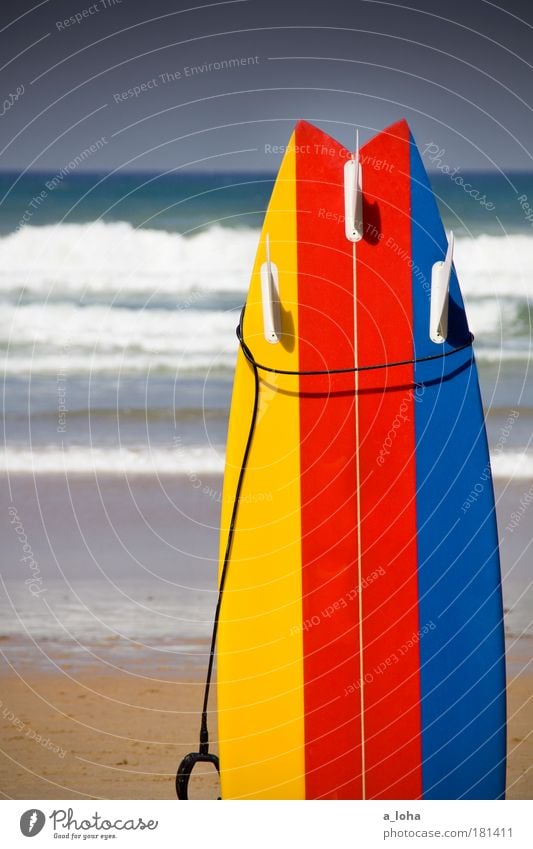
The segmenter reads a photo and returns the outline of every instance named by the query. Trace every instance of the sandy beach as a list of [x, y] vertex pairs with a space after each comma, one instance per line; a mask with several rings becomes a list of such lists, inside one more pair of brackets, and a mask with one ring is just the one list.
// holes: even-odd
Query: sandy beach
[[[11, 714], [0, 721], [4, 750], [0, 759], [0, 787], [5, 798], [123, 799], [128, 798], [173, 799], [175, 770], [182, 756], [197, 747], [198, 714], [201, 698], [201, 682], [158, 679], [156, 670], [147, 675], [112, 677], [93, 670], [74, 679], [66, 675], [26, 675], [24, 681], [12, 674], [1, 679], [5, 705]], [[533, 675], [517, 674], [508, 684], [509, 729], [508, 799], [533, 799], [533, 736], [531, 732], [531, 708], [533, 697]], [[217, 798], [218, 784], [215, 772], [199, 769], [190, 785], [191, 798]], [[12, 712], [25, 725], [21, 728], [11, 716]], [[216, 723], [212, 720], [212, 732], [216, 732]]]
[[[110, 676], [96, 669], [77, 676], [65, 674], [26, 674], [23, 679], [13, 674], [1, 677], [2, 703], [0, 711], [3, 747], [0, 763], [0, 787], [5, 798], [34, 799], [91, 799], [175, 799], [174, 781], [177, 765], [186, 753], [197, 748], [197, 742], [201, 685], [199, 681], [170, 680], [158, 677], [156, 669], [143, 674]], [[218, 793], [217, 773], [208, 774], [200, 766], [190, 784], [190, 798], [216, 798]], [[216, 722], [212, 721], [212, 731], [216, 734]]]
[[[0, 793], [14, 799], [138, 798], [173, 799], [176, 768], [185, 753], [196, 750], [207, 648], [215, 597], [220, 478], [204, 478], [200, 488], [183, 479], [148, 477], [74, 477], [44, 476], [11, 477], [11, 494], [0, 498], [0, 511], [7, 520], [11, 503], [16, 505], [40, 573], [20, 562], [19, 539], [7, 522], [4, 537], [4, 614], [0, 638], [0, 724], [3, 742], [0, 757]], [[502, 567], [507, 628], [508, 724], [508, 799], [533, 799], [533, 676], [531, 672], [533, 637], [522, 635], [530, 618], [527, 521], [515, 533], [502, 536]], [[216, 774], [208, 768], [191, 780], [191, 797], [216, 799], [219, 791]], [[523, 485], [497, 486], [500, 527], [504, 527]], [[42, 581], [36, 588], [44, 592], [33, 597], [25, 583], [31, 570]], [[216, 718], [213, 713], [209, 727], [216, 752]]]

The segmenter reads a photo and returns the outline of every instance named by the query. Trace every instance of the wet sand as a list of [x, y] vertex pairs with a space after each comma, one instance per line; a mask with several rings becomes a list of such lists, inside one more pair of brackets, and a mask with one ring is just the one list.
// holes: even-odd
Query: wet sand
[[[202, 689], [201, 679], [184, 681], [159, 678], [156, 670], [142, 674], [113, 677], [94, 670], [81, 675], [25, 673], [24, 679], [10, 673], [1, 678], [2, 705], [0, 720], [4, 750], [0, 757], [0, 787], [5, 798], [124, 799], [173, 799], [176, 767], [184, 754], [196, 749]], [[516, 671], [508, 686], [509, 730], [508, 799], [533, 799], [533, 676], [525, 673], [517, 674], [523, 659], [508, 665]], [[192, 798], [216, 798], [219, 792], [216, 773], [209, 768], [199, 768], [190, 786]], [[216, 734], [216, 720], [211, 718], [212, 737]]]
[[[3, 739], [0, 755], [0, 791], [4, 797], [18, 799], [136, 798], [173, 799], [176, 768], [185, 753], [196, 750], [205, 656], [192, 666], [183, 655], [161, 655], [161, 636], [154, 634], [142, 649], [119, 655], [109, 639], [109, 623], [98, 620], [99, 649], [80, 665], [74, 639], [91, 648], [84, 633], [76, 631], [61, 648], [49, 642], [14, 651], [15, 637], [0, 637], [0, 648], [6, 655], [0, 666], [0, 725]], [[154, 587], [168, 588], [171, 577], [181, 591], [186, 585], [208, 589], [204, 605], [208, 622], [214, 605], [219, 513], [216, 483], [197, 491], [187, 481], [143, 479], [124, 481], [86, 478], [78, 480], [44, 476], [33, 479], [29, 476], [13, 479], [10, 496], [0, 497], [1, 514], [7, 518], [10, 498], [20, 512], [45, 585], [60, 578], [75, 589], [88, 577], [120, 602], [115, 586], [130, 587], [134, 576], [148, 576]], [[532, 671], [533, 637], [508, 640], [508, 670], [509, 746], [508, 799], [533, 799], [533, 676]], [[502, 564], [507, 621], [518, 634], [530, 620], [529, 522], [524, 521], [518, 531], [502, 540]], [[19, 542], [6, 520], [3, 573], [23, 586], [26, 572], [21, 572]], [[524, 485], [497, 488], [500, 529], [505, 528], [508, 516]], [[219, 790], [213, 770], [191, 781], [191, 796], [216, 799]], [[173, 621], [164, 619], [164, 633], [173, 633]], [[210, 729], [216, 734], [215, 716]]]

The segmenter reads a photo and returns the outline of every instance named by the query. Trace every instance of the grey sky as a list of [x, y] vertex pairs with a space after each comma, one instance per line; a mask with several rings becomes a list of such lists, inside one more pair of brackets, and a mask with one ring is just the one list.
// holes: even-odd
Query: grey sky
[[382, 2], [378, 0], [323, 0], [238, 0], [222, 3], [122, 0], [46, 0], [42, 2], [3, 0], [0, 15], [2, 98], [0, 169], [57, 170], [102, 136], [105, 142], [84, 167], [102, 171], [119, 167], [142, 170], [163, 170], [188, 163], [210, 170], [276, 170], [281, 156], [270, 152], [271, 146], [285, 143], [297, 118], [309, 119], [348, 145], [352, 143], [354, 127], [359, 127], [363, 139], [403, 116], [409, 121], [420, 146], [433, 142], [444, 150], [443, 158], [452, 167], [487, 169], [532, 169], [533, 9], [527, 0], [509, 0], [503, 9], [487, 0]]

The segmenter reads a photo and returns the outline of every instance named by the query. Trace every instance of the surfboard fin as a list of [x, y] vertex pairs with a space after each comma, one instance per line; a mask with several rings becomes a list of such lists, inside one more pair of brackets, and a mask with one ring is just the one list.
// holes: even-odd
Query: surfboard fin
[[279, 278], [277, 266], [271, 262], [270, 251], [270, 242], [269, 235], [266, 234], [265, 242], [266, 244], [266, 262], [263, 263], [260, 270], [262, 299], [263, 327], [266, 341], [272, 344], [279, 342], [281, 331], [279, 294]]
[[362, 193], [362, 169], [359, 156], [359, 135], [357, 130], [356, 137], [356, 147], [354, 155], [345, 163], [344, 170], [344, 191], [345, 213], [345, 234], [347, 239], [352, 242], [357, 242], [361, 240], [363, 236]]
[[453, 259], [454, 237], [451, 230], [448, 239], [448, 247], [444, 261], [439, 261], [433, 264], [431, 278], [430, 324], [429, 333], [431, 340], [436, 343], [441, 344], [445, 342], [448, 332], [448, 312], [449, 288]]

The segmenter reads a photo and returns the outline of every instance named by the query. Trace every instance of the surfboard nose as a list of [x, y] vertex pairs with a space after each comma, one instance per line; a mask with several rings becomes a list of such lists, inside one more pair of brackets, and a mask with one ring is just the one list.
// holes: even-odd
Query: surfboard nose
[[[261, 798], [500, 798], [504, 788], [505, 732], [503, 638], [494, 501], [490, 486], [483, 486], [474, 508], [459, 517], [460, 505], [489, 464], [475, 364], [452, 255], [422, 161], [406, 121], [399, 120], [360, 147], [362, 238], [356, 239], [356, 168], [351, 172], [347, 205], [345, 172], [355, 153], [306, 121], [298, 122], [286, 151], [265, 220], [242, 324], [242, 335], [254, 357], [239, 354], [230, 419], [221, 532], [221, 563], [228, 576], [220, 625], [218, 695], [223, 796]], [[274, 287], [278, 286], [281, 332], [276, 331]], [[439, 349], [430, 337], [430, 321], [443, 340]], [[229, 561], [224, 552], [234, 527]], [[431, 278], [436, 278], [432, 319]]]

